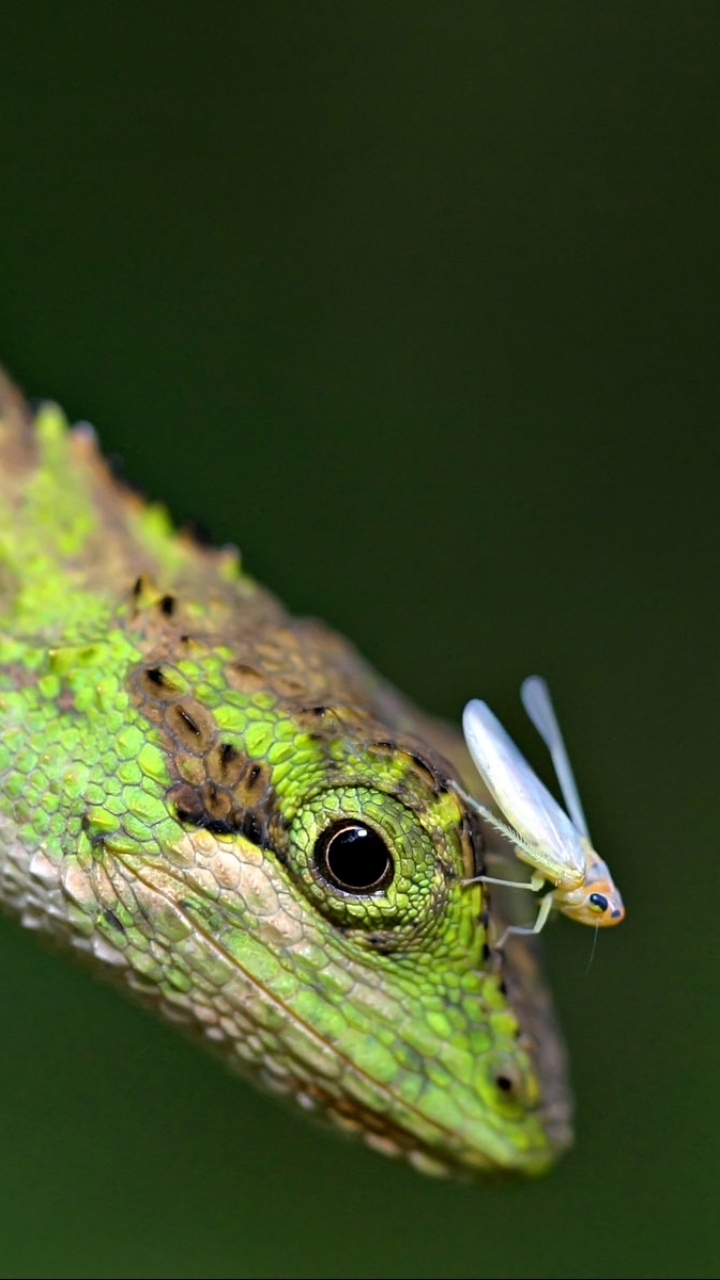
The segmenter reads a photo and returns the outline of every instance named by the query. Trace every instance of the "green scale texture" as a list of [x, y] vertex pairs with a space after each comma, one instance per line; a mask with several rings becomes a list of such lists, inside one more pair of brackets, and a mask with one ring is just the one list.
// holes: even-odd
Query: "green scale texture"
[[[569, 1143], [569, 1101], [562, 1050], [532, 945], [518, 937], [502, 955], [492, 944], [507, 922], [505, 903], [463, 883], [482, 863], [482, 831], [451, 784], [479, 787], [454, 731], [420, 715], [376, 675], [345, 641], [315, 622], [290, 618], [272, 596], [243, 574], [234, 549], [208, 551], [173, 531], [164, 509], [144, 504], [111, 479], [88, 427], [69, 429], [57, 407], [45, 404], [32, 421], [18, 394], [5, 382], [0, 389], [0, 899], [6, 911], [70, 948], [270, 1090], [428, 1173], [542, 1172]], [[373, 891], [353, 892], [335, 883], [320, 855], [324, 834], [353, 819], [380, 836], [391, 858]]]

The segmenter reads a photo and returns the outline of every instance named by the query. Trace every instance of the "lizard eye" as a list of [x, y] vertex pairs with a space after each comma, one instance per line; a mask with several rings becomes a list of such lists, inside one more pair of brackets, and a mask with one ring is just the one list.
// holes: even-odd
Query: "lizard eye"
[[602, 894], [595, 892], [589, 895], [589, 902], [591, 909], [599, 913], [605, 912], [608, 908], [608, 899]]
[[386, 888], [393, 878], [394, 862], [384, 839], [368, 825], [359, 821], [345, 820], [333, 823], [324, 830], [316, 842], [314, 852], [315, 865], [321, 876], [337, 889], [351, 894], [372, 894]]
[[[388, 949], [409, 945], [409, 939], [423, 937], [441, 921], [448, 892], [448, 870], [438, 855], [432, 833], [424, 827], [417, 814], [392, 796], [361, 785], [324, 789], [299, 806], [288, 828], [286, 867], [313, 905], [324, 915], [362, 946]], [[447, 844], [442, 851], [449, 857]]]

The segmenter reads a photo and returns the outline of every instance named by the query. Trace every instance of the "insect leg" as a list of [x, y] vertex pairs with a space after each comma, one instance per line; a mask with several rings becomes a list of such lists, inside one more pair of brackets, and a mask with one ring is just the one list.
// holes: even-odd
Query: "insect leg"
[[554, 894], [550, 891], [543, 899], [541, 903], [537, 918], [533, 926], [508, 926], [497, 944], [497, 948], [502, 948], [509, 934], [534, 935], [539, 934], [546, 923], [553, 905], [553, 900]]
[[493, 884], [510, 888], [528, 889], [537, 892], [545, 882], [543, 876], [536, 872], [530, 879], [519, 882], [501, 878], [482, 875], [463, 880], [462, 883], [463, 887], [478, 883], [484, 883]]

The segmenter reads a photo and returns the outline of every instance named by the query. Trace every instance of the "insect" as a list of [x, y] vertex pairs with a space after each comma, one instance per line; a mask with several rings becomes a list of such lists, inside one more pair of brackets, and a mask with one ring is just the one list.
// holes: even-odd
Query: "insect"
[[571, 766], [546, 682], [536, 675], [525, 680], [520, 691], [527, 713], [549, 749], [567, 810], [567, 814], [544, 786], [486, 703], [476, 699], [470, 701], [463, 712], [463, 730], [471, 757], [506, 822], [474, 800], [469, 801], [491, 826], [499, 831], [512, 843], [517, 856], [534, 869], [530, 881], [508, 881], [480, 875], [476, 880], [539, 891], [547, 880], [556, 887], [543, 897], [533, 926], [509, 926], [500, 942], [511, 932], [537, 934], [543, 929], [553, 907], [580, 923], [596, 926], [613, 926], [622, 920], [626, 910], [608, 867], [591, 845], [589, 833]]

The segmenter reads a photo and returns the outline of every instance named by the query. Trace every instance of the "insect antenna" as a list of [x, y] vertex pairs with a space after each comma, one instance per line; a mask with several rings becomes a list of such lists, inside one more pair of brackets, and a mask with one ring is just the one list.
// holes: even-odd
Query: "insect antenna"
[[584, 972], [583, 977], [587, 977], [592, 966], [595, 955], [597, 945], [599, 929], [599, 924], [596, 924], [592, 934], [594, 934], [590, 953], [587, 965]]

